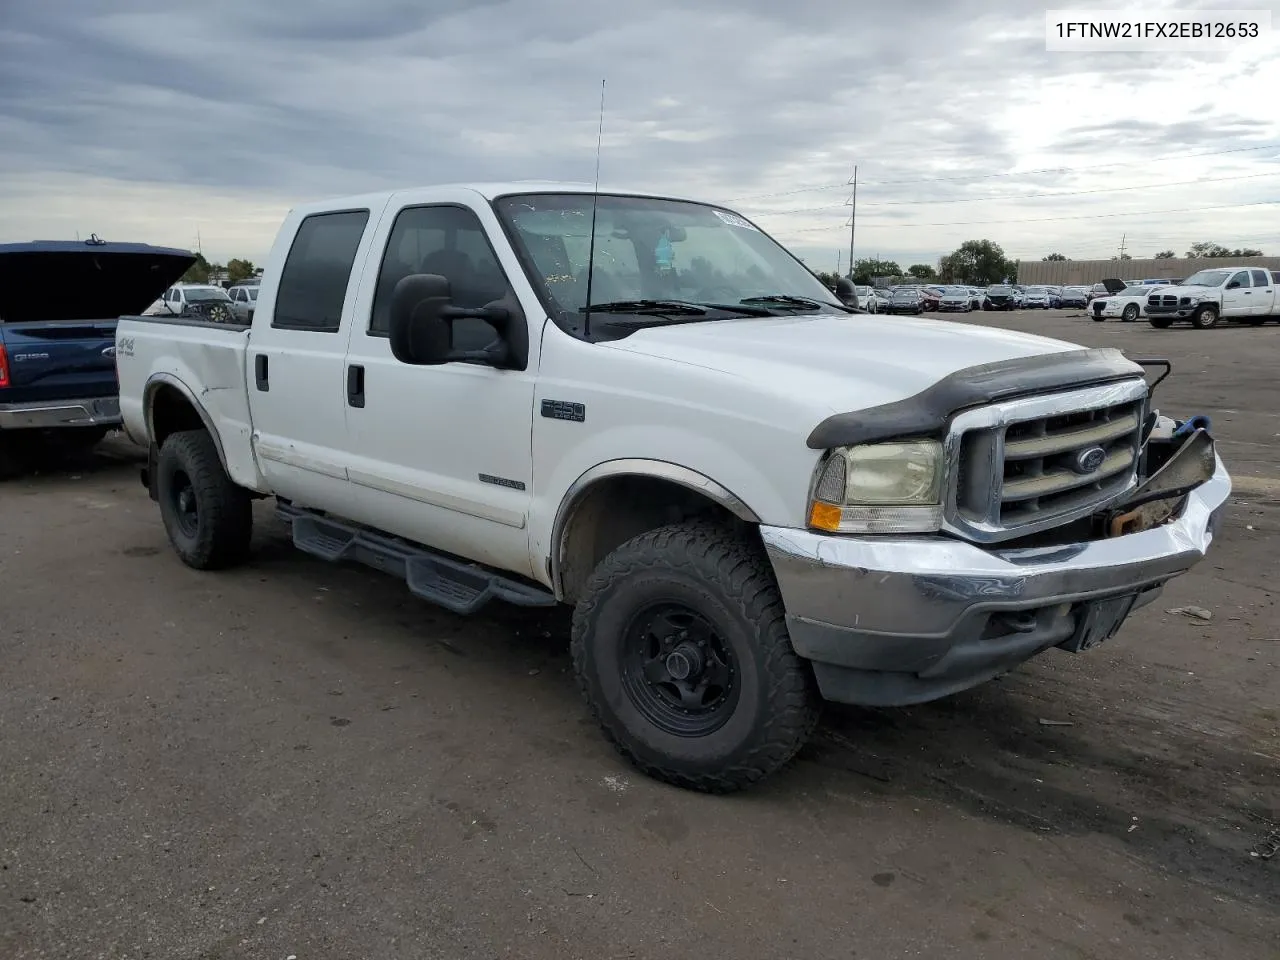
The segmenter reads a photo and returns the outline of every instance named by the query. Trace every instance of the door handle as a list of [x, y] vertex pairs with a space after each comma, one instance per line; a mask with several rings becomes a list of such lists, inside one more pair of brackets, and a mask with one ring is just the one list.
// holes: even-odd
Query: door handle
[[363, 408], [365, 404], [365, 393], [364, 378], [365, 370], [364, 365], [350, 364], [347, 371], [347, 390], [348, 404], [353, 407]]
[[257, 354], [255, 357], [255, 378], [256, 388], [260, 391], [265, 392], [269, 391], [268, 366], [268, 358], [266, 354]]

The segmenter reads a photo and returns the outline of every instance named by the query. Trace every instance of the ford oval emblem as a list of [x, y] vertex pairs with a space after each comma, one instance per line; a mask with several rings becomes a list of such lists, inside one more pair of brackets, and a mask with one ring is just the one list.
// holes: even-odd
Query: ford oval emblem
[[116, 346], [111, 346], [106, 348], [101, 351], [101, 355], [106, 358], [110, 358], [116, 355]]
[[1074, 465], [1075, 471], [1082, 475], [1092, 474], [1100, 468], [1106, 459], [1106, 451], [1101, 447], [1094, 446], [1080, 451], [1076, 454]]

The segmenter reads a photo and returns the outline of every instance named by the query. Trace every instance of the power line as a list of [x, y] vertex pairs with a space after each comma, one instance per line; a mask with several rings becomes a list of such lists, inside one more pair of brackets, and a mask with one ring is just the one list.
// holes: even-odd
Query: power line
[[[1219, 205], [1189, 208], [1127, 212], [1027, 219], [968, 221], [929, 223], [872, 223], [872, 227], [906, 228], [951, 226], [963, 226], [1022, 223], [1032, 223], [1142, 216], [1233, 209], [1280, 204], [1280, 199], [1238, 204]], [[823, 227], [801, 228], [790, 232], [811, 232], [848, 227], [846, 220], [842, 225], [833, 224]]]
[[[863, 186], [901, 185], [1015, 177], [1052, 173], [1069, 173], [1161, 162], [1218, 156], [1271, 149], [1280, 149], [1280, 143], [1188, 154], [1172, 154], [1166, 156], [1075, 167], [1059, 167], [1034, 170], [895, 180], [862, 180]], [[736, 202], [744, 200], [773, 198], [829, 189], [850, 187], [850, 181], [839, 183], [816, 184], [780, 192], [730, 198], [724, 202]]]

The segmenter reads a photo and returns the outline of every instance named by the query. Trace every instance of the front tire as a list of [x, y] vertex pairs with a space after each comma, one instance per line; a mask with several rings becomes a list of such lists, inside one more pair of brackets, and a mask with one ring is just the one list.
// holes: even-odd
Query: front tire
[[741, 790], [763, 780], [787, 764], [804, 745], [817, 722], [820, 702], [809, 665], [793, 651], [786, 629], [783, 603], [766, 556], [744, 537], [709, 523], [675, 524], [642, 534], [612, 551], [593, 572], [574, 613], [571, 648], [579, 687], [608, 740], [645, 775], [685, 788], [718, 794]]
[[1219, 316], [1218, 310], [1215, 306], [1209, 305], [1205, 305], [1196, 310], [1192, 318], [1192, 325], [1198, 329], [1207, 329], [1213, 327], [1218, 322]]
[[1138, 305], [1134, 304], [1129, 304], [1123, 309], [1122, 318], [1122, 322], [1134, 322], [1138, 317], [1140, 311]]
[[225, 472], [212, 437], [205, 429], [175, 432], [165, 439], [157, 459], [156, 482], [162, 518], [171, 543], [184, 563], [198, 570], [224, 569], [241, 563], [248, 556], [252, 529], [252, 501], [248, 492], [234, 483]]

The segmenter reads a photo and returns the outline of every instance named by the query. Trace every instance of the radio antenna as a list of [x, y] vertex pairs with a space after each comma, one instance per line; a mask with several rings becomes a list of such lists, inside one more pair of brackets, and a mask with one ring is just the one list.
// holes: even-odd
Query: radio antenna
[[597, 141], [596, 161], [592, 200], [592, 209], [586, 289], [586, 301], [584, 305], [584, 337], [590, 338], [590, 316], [597, 214], [601, 151], [605, 98], [605, 79], [602, 79]]

